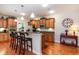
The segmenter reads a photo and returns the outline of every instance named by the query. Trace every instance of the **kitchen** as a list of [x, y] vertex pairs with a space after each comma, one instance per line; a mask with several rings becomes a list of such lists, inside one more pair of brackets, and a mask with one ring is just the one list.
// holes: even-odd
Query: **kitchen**
[[[9, 47], [5, 49], [7, 50], [9, 49], [11, 50], [7, 52], [10, 54], [11, 54], [10, 51], [14, 54], [11, 55], [19, 55], [18, 53], [22, 52], [21, 51], [21, 49], [24, 53], [25, 51], [25, 55], [30, 55], [30, 54], [26, 52], [29, 51], [34, 54], [39, 55], [45, 55], [43, 54], [47, 55], [52, 54], [50, 55], [61, 54], [79, 54], [77, 51], [79, 51], [78, 46], [79, 46], [78, 39], [78, 31], [79, 31], [77, 25], [78, 27], [78, 11], [75, 11], [78, 9], [78, 5], [73, 5], [75, 4], [70, 5], [62, 4], [64, 5], [60, 4], [54, 4], [56, 5], [50, 4], [46, 6], [47, 5], [35, 4], [12, 4], [10, 5], [6, 4], [3, 5], [0, 5], [1, 9], [0, 12], [4, 13], [0, 15], [0, 41], [1, 45], [5, 45], [5, 41], [7, 43], [6, 46], [7, 47]], [[9, 35], [13, 32], [18, 33], [19, 33], [23, 32], [25, 35], [26, 31], [29, 35], [24, 37], [20, 35], [20, 38], [18, 35], [16, 38], [16, 34], [12, 36]], [[60, 40], [61, 36], [62, 33], [64, 33], [62, 34], [66, 36], [62, 36], [65, 37], [64, 39]], [[32, 51], [27, 47], [30, 45], [28, 44], [32, 45], [30, 46], [32, 50]], [[75, 37], [77, 38], [77, 39], [73, 40], [72, 38]], [[69, 50], [74, 51], [74, 50], [76, 51], [71, 53]], [[66, 38], [67, 37], [71, 38], [72, 40], [71, 40], [67, 38], [67, 41]], [[12, 11], [11, 12], [7, 12], [7, 10], [8, 8], [8, 11]], [[24, 41], [24, 38], [28, 40]], [[75, 41], [75, 40], [77, 40], [77, 45]], [[63, 45], [66, 44], [67, 43], [69, 45]], [[10, 47], [9, 45], [11, 44], [12, 46]], [[75, 43], [76, 45], [76, 47], [74, 47]], [[17, 39], [20, 39], [19, 42]], [[68, 36], [67, 35], [70, 35], [70, 37]], [[73, 27], [72, 28], [72, 29], [69, 28]], [[4, 48], [6, 47], [4, 46], [3, 46]], [[12, 47], [13, 45], [14, 47], [14, 48]], [[10, 40], [12, 39], [13, 41]], [[30, 42], [29, 44], [28, 41]], [[70, 45], [72, 46], [67, 46]], [[22, 50], [25, 49], [27, 50]], [[72, 7], [72, 11], [71, 9]], [[4, 11], [5, 9], [5, 13]], [[74, 28], [75, 26], [75, 30]], [[16, 42], [18, 41], [18, 43]], [[63, 42], [64, 44], [62, 44]], [[25, 46], [26, 44], [27, 46]], [[26, 49], [28, 48], [28, 50]], [[73, 50], [72, 48], [73, 48], [74, 48]], [[77, 50], [75, 48], [77, 48]], [[4, 50], [3, 48], [2, 50]], [[55, 9], [57, 10], [54, 10]], [[62, 43], [61, 42], [62, 40]], [[68, 51], [70, 52], [67, 52]]]

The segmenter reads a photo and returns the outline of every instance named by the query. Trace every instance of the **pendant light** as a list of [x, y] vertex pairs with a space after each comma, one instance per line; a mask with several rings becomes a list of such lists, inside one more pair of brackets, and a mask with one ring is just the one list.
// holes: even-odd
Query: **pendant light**
[[35, 14], [33, 13], [31, 13], [30, 18], [35, 18]]
[[[27, 15], [23, 12], [22, 12], [20, 13], [21, 17], [21, 20], [24, 20], [24, 16]], [[21, 10], [23, 11], [23, 9], [24, 5], [21, 5]]]

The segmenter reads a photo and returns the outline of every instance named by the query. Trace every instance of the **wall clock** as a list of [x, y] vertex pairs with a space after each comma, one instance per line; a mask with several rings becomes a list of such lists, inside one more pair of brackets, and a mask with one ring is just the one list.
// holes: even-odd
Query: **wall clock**
[[73, 20], [70, 18], [66, 18], [62, 21], [62, 25], [66, 28], [67, 28], [71, 27], [73, 24]]

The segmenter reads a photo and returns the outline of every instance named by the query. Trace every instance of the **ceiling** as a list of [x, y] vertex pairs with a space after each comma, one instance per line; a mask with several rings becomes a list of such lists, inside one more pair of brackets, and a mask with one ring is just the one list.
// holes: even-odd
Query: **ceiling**
[[41, 16], [45, 16], [49, 15], [48, 11], [51, 10], [55, 10], [55, 13], [59, 13], [60, 11], [60, 13], [65, 12], [79, 12], [79, 5], [75, 4], [72, 5], [70, 4], [65, 5], [67, 4], [50, 4], [46, 7], [42, 7], [42, 5], [40, 4], [26, 4], [22, 5], [25, 7], [21, 7], [22, 4], [0, 4], [0, 14], [5, 15], [17, 16], [21, 16], [20, 13], [22, 12], [26, 13], [26, 16], [29, 17], [32, 12], [35, 13], [36, 18], [37, 17]]

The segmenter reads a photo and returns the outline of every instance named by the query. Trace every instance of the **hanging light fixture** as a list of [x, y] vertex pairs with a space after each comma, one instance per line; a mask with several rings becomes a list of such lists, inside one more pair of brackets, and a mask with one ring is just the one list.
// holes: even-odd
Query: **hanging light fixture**
[[[21, 17], [21, 20], [24, 20], [24, 16], [27, 15], [23, 12], [22, 12], [20, 13]], [[23, 11], [23, 9], [24, 5], [21, 5], [21, 10]]]
[[[27, 15], [23, 12], [21, 12], [20, 15], [22, 16], [24, 16]], [[23, 11], [23, 9], [24, 5], [21, 5], [21, 10]]]
[[30, 18], [35, 18], [35, 14], [33, 13], [31, 13]]

